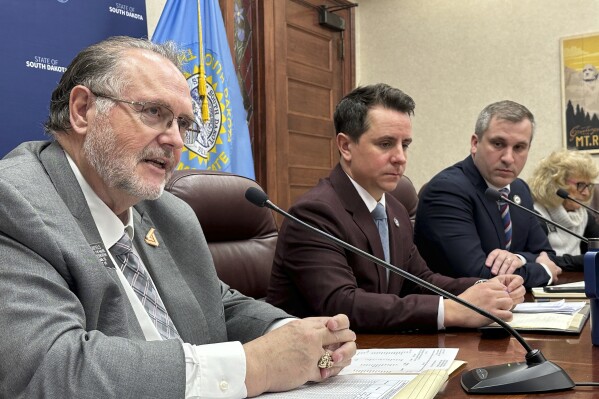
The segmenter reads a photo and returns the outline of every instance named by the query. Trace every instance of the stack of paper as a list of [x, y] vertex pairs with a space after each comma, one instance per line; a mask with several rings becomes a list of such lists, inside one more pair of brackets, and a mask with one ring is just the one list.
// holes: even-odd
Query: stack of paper
[[543, 330], [566, 331], [572, 327], [575, 317], [579, 314], [572, 315], [549, 313], [513, 313], [513, 319], [507, 324], [518, 330], [524, 330], [528, 329], [537, 330]]
[[[507, 324], [519, 331], [562, 333], [571, 334], [579, 334], [588, 318], [590, 311], [589, 304], [583, 301], [575, 302], [570, 302], [563, 300], [555, 302], [545, 302], [525, 303], [517, 305], [514, 310], [512, 320]], [[481, 331], [491, 333], [497, 330], [504, 330], [498, 324], [493, 323], [488, 326], [479, 328]]]
[[578, 312], [586, 305], [586, 301], [571, 302], [567, 302], [563, 299], [555, 302], [527, 302], [518, 304], [512, 311], [516, 313], [554, 313], [572, 315]]
[[441, 369], [446, 370], [450, 369], [455, 358], [458, 352], [458, 348], [425, 348], [419, 349], [399, 348], [397, 349], [374, 349], [358, 350], [356, 354], [352, 359], [352, 363], [341, 371], [340, 375], [357, 374], [417, 374], [430, 369]]
[[309, 383], [291, 391], [280, 393], [269, 393], [260, 396], [269, 399], [304, 399], [310, 397], [325, 399], [347, 398], [374, 399], [390, 398], [399, 399], [433, 399], [449, 377], [447, 376], [466, 362], [455, 360], [458, 348], [420, 348], [418, 349], [378, 349], [358, 350], [352, 361], [352, 364], [341, 371], [340, 375], [328, 379], [320, 383]]

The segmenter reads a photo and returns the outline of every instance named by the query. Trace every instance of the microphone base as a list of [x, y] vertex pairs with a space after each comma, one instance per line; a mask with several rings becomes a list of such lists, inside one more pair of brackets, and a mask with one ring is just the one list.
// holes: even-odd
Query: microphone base
[[576, 385], [563, 369], [550, 361], [543, 361], [545, 362], [530, 364], [525, 362], [517, 363], [510, 363], [482, 368], [478, 368], [464, 372], [461, 378], [461, 383], [462, 387], [467, 393], [474, 394], [511, 394], [536, 393], [571, 389]]

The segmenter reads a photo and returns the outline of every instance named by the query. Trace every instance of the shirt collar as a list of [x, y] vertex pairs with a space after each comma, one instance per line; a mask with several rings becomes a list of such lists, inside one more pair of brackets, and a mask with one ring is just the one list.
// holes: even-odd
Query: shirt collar
[[491, 184], [485, 179], [485, 181], [488, 187], [493, 189], [497, 191], [498, 191], [503, 188], [507, 188], [509, 192], [510, 190], [510, 184], [507, 185], [503, 187], [497, 187]]
[[367, 207], [369, 212], [371, 213], [379, 202], [383, 205], [384, 209], [386, 207], [385, 194], [382, 195], [380, 201], [377, 202], [370, 194], [369, 192], [360, 185], [354, 180], [346, 173], [346, 174], [356, 189], [359, 195]]
[[87, 182], [81, 173], [79, 169], [68, 153], [65, 152], [68, 162], [81, 188], [93, 218], [101, 237], [102, 241], [106, 248], [111, 248], [122, 236], [125, 230], [131, 239], [133, 239], [134, 229], [133, 227], [132, 208], [128, 208], [128, 221], [125, 226], [114, 212], [104, 203]]

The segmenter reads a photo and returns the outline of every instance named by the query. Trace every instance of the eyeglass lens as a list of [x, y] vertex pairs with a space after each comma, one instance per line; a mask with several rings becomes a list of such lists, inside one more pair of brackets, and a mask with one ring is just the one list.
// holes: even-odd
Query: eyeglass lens
[[589, 191], [592, 191], [594, 187], [594, 183], [589, 183], [589, 184], [582, 182], [577, 182], [576, 184], [577, 190], [580, 192], [582, 192], [586, 189], [584, 188], [589, 188]]
[[158, 104], [146, 102], [148, 103], [144, 103], [140, 112], [142, 122], [151, 127], [159, 129], [168, 129], [171, 125], [173, 121], [177, 122], [179, 130], [183, 138], [186, 139], [189, 131], [199, 131], [199, 128], [195, 122], [183, 117], [175, 117], [172, 111], [166, 107]]

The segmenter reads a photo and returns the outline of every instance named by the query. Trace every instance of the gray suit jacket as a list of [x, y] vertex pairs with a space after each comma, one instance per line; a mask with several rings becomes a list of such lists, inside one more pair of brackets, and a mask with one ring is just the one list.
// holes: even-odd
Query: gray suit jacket
[[[0, 397], [29, 397], [168, 398], [183, 397], [185, 389], [185, 367], [182, 347], [177, 340], [146, 342], [140, 327], [104, 247], [83, 195], [58, 143], [33, 142], [21, 145], [0, 161], [0, 311]], [[234, 340], [246, 342], [260, 336], [271, 323], [289, 315], [269, 305], [245, 297], [218, 280], [204, 236], [194, 213], [185, 203], [167, 192], [159, 200], [142, 202], [134, 208], [135, 245], [151, 275], [181, 338], [186, 342], [199, 345]], [[159, 246], [154, 248], [142, 240], [150, 227], [155, 228]]]

